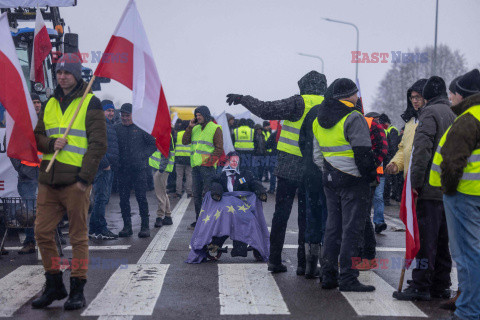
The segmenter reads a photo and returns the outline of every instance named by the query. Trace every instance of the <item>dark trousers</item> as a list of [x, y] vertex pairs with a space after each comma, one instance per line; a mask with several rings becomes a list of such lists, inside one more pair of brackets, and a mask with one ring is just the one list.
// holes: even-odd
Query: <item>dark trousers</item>
[[215, 174], [215, 167], [198, 166], [192, 168], [192, 185], [196, 217], [196, 221], [199, 216], [202, 204], [203, 197], [208, 187], [210, 187], [212, 179]]
[[147, 183], [147, 174], [146, 170], [150, 170], [150, 168], [134, 171], [126, 169], [122, 170], [121, 168], [118, 173], [119, 187], [120, 205], [122, 216], [124, 222], [131, 222], [130, 192], [133, 187], [135, 195], [139, 208], [139, 212], [142, 219], [148, 219], [149, 213], [148, 204], [146, 195]]
[[416, 265], [412, 272], [413, 287], [422, 290], [430, 290], [430, 292], [440, 291], [449, 288], [451, 284], [450, 276], [452, 264], [448, 243], [448, 232], [444, 208], [443, 201], [433, 200], [418, 200], [416, 210], [420, 240], [420, 249], [416, 256]]
[[318, 244], [323, 243], [328, 213], [322, 177], [321, 171], [319, 174], [314, 175], [313, 179], [309, 179], [306, 183], [306, 221], [305, 242], [307, 243]]
[[95, 178], [93, 186], [94, 200], [92, 213], [90, 219], [89, 225], [90, 233], [99, 234], [107, 229], [107, 223], [105, 217], [105, 208], [109, 201], [111, 193], [112, 182], [113, 176], [112, 170], [99, 170]]
[[298, 243], [299, 247], [297, 251], [298, 265], [305, 268], [305, 250], [304, 246], [305, 242], [306, 214], [305, 189], [303, 183], [278, 177], [278, 184], [276, 196], [275, 212], [274, 212], [270, 237], [270, 253], [269, 262], [277, 265], [281, 264], [281, 255], [284, 243], [288, 220], [291, 212], [295, 196], [298, 188], [298, 227], [299, 231], [298, 238]]
[[274, 170], [275, 168], [274, 166], [270, 166], [267, 168], [270, 175], [270, 184], [269, 191], [275, 191], [276, 187], [277, 178], [276, 177], [274, 174]]
[[361, 255], [362, 259], [368, 259], [370, 260], [375, 258], [376, 254], [376, 241], [374, 229], [371, 218], [371, 213], [373, 204], [373, 200], [376, 188], [375, 186], [370, 188], [371, 191], [368, 200], [368, 204], [366, 216], [364, 235], [362, 246], [362, 253]]
[[[38, 180], [30, 180], [26, 181], [18, 181], [17, 186], [17, 190], [20, 196], [23, 200], [36, 199], [36, 195], [38, 184]], [[23, 244], [25, 245], [29, 243], [35, 243], [34, 232], [34, 228], [26, 228], [24, 229], [26, 237]], [[27, 201], [27, 206], [34, 202]]]
[[385, 174], [385, 184], [383, 198], [385, 202], [389, 202], [391, 198], [397, 201], [401, 200], [401, 196], [403, 188], [403, 173], [393, 175], [389, 174]]
[[[340, 285], [348, 284], [354, 281], [358, 278], [359, 270], [352, 268], [354, 259], [358, 259], [360, 254], [364, 232], [368, 200], [371, 192], [368, 183], [360, 183], [353, 186], [340, 188], [326, 184], [324, 188], [327, 201], [328, 215], [322, 257], [322, 271], [324, 279], [335, 279], [339, 278]], [[338, 277], [338, 261], [340, 264], [340, 276]]]

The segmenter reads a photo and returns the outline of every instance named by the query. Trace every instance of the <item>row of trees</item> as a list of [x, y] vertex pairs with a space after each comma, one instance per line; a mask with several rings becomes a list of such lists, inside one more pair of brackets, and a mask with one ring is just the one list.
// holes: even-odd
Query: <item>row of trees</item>
[[[428, 62], [393, 63], [390, 69], [381, 81], [372, 105], [372, 109], [378, 112], [386, 113], [390, 118], [393, 124], [403, 127], [404, 123], [400, 116], [406, 108], [407, 104], [407, 98], [406, 93], [409, 87], [417, 80], [423, 78], [428, 78], [432, 76], [433, 64], [433, 46], [428, 46], [421, 49], [417, 48], [412, 52], [419, 53], [428, 53]], [[445, 80], [447, 87], [454, 78], [467, 72], [466, 58], [457, 50], [453, 51], [446, 45], [441, 45], [437, 47], [437, 62], [435, 75], [442, 77]]]

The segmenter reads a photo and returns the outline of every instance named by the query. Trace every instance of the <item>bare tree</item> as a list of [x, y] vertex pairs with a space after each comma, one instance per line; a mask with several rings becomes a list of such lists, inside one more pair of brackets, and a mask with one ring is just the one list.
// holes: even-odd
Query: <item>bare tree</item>
[[[406, 61], [393, 63], [381, 82], [376, 96], [372, 105], [372, 109], [378, 112], [383, 112], [387, 114], [395, 125], [403, 126], [403, 121], [400, 116], [406, 108], [407, 104], [406, 95], [408, 88], [416, 81], [422, 78], [428, 78], [432, 76], [433, 62], [433, 46], [428, 46], [422, 49], [416, 48], [412, 51], [419, 54], [414, 61]], [[447, 87], [454, 78], [467, 72], [466, 62], [464, 56], [457, 50], [453, 51], [446, 45], [440, 45], [437, 49], [437, 70], [435, 74], [441, 77], [445, 80]], [[419, 58], [423, 52], [424, 59]]]

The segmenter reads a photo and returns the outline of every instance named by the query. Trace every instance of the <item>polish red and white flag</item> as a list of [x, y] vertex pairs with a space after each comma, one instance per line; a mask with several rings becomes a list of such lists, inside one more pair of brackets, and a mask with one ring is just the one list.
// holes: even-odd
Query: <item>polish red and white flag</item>
[[95, 72], [95, 76], [113, 79], [121, 83], [133, 91], [132, 112], [133, 121], [136, 125], [156, 138], [157, 147], [164, 156], [168, 156], [170, 143], [171, 123], [169, 110], [161, 82], [157, 70], [150, 45], [140, 16], [135, 1], [130, 0], [107, 46], [100, 62]]
[[[420, 248], [420, 241], [416, 210], [416, 198], [417, 196], [413, 191], [411, 183], [411, 173], [412, 158], [411, 156], [409, 166], [404, 184], [400, 208], [400, 218], [406, 226], [406, 245], [405, 266], [407, 270], [413, 261]], [[412, 156], [413, 154], [413, 148], [412, 150]]]
[[43, 68], [43, 64], [45, 60], [52, 50], [52, 46], [46, 26], [40, 8], [37, 7], [36, 12], [36, 16], [33, 46], [31, 63], [30, 76], [30, 80], [35, 82], [39, 82], [45, 85], [44, 73]]
[[6, 110], [6, 130], [7, 156], [16, 159], [39, 163], [40, 162], [37, 155], [37, 147], [33, 130], [37, 121], [37, 117], [17, 55], [7, 18], [7, 13], [0, 14], [0, 102]]

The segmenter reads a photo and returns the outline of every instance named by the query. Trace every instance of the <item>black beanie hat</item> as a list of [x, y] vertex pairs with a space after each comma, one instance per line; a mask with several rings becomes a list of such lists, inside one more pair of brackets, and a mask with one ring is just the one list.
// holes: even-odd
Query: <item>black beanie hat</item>
[[457, 93], [461, 95], [464, 98], [475, 94], [480, 92], [480, 73], [478, 69], [475, 69], [463, 75], [460, 79], [459, 78], [456, 84], [456, 89]]
[[347, 98], [353, 95], [359, 91], [356, 85], [352, 80], [345, 78], [339, 78], [334, 81], [327, 89], [325, 96], [326, 99], [334, 99], [339, 100], [343, 98]]
[[449, 91], [453, 93], [453, 94], [457, 93], [456, 85], [458, 81], [462, 76], [457, 76], [459, 77], [454, 78], [451, 82], [449, 86]]
[[58, 61], [56, 65], [56, 72], [61, 71], [59, 70], [64, 70], [72, 74], [78, 83], [82, 80], [82, 68], [81, 59], [77, 54], [71, 53], [65, 53]]
[[268, 121], [264, 121], [263, 123], [263, 127], [270, 126], [270, 122]]
[[40, 99], [39, 95], [35, 93], [31, 93], [31, 97], [32, 101], [36, 100], [40, 100]]
[[441, 77], [437, 76], [433, 76], [429, 78], [424, 87], [422, 93], [423, 98], [427, 100], [430, 100], [436, 97], [444, 96], [445, 98], [447, 95], [446, 90], [446, 86], [445, 82]]
[[380, 124], [391, 123], [391, 122], [388, 116], [384, 113], [380, 115], [379, 120]]
[[132, 104], [130, 103], [125, 103], [121, 106], [120, 111], [122, 113], [130, 113], [131, 115], [132, 111]]

